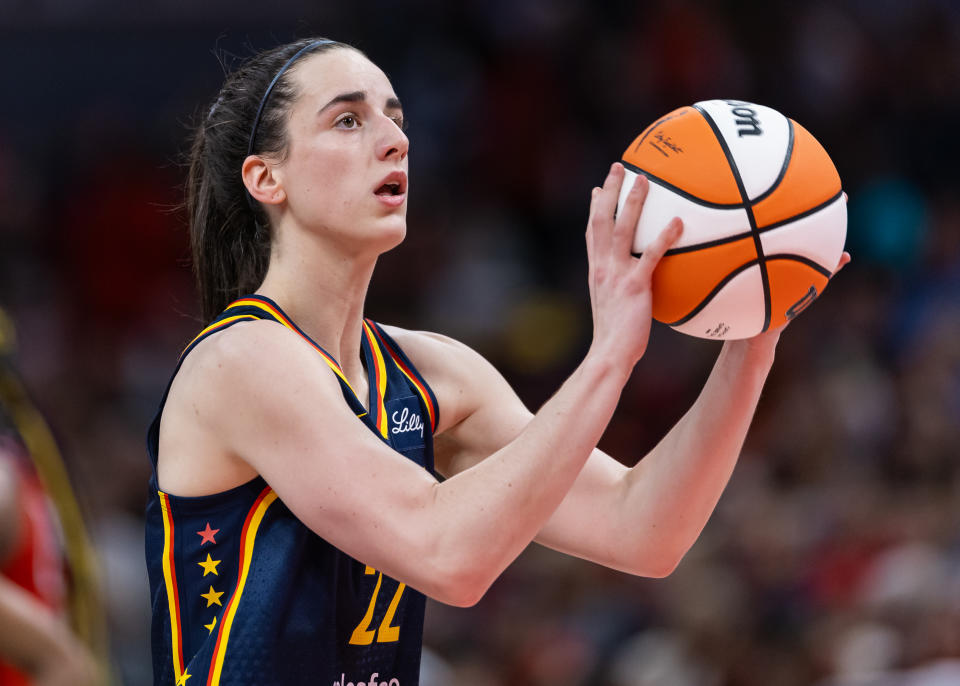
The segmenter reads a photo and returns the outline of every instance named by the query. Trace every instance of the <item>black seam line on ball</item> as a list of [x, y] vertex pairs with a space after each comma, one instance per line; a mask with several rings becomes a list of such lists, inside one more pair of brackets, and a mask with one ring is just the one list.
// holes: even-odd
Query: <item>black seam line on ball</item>
[[[676, 248], [669, 249], [663, 256], [668, 256], [701, 250], [735, 242], [753, 236], [752, 232], [748, 231], [713, 240]], [[643, 252], [639, 253], [632, 252], [631, 255], [638, 258], [642, 256]]]
[[667, 325], [673, 327], [685, 324], [702, 311], [723, 288], [735, 277], [747, 269], [758, 264], [760, 260], [754, 259], [742, 265], [730, 272], [714, 286], [714, 287], [687, 315], [676, 321], [667, 323]]
[[780, 170], [778, 175], [771, 186], [751, 202], [755, 204], [766, 198], [774, 192], [779, 186], [784, 178], [791, 161], [794, 144], [795, 131], [793, 121], [784, 116], [788, 124], [789, 138], [785, 156]]
[[736, 163], [728, 146], [715, 121], [700, 105], [693, 105], [695, 109], [700, 112], [711, 128], [727, 159], [730, 169], [733, 174], [740, 193], [754, 239], [758, 262], [760, 267], [764, 299], [764, 322], [762, 331], [768, 331], [771, 319], [771, 300], [769, 278], [766, 267], [763, 249], [752, 208]]
[[736, 209], [741, 209], [744, 207], [743, 203], [726, 204], [716, 203], [701, 199], [681, 189], [637, 166], [621, 159], [620, 162], [625, 168], [639, 175], [643, 175], [647, 177], [651, 183], [655, 183], [696, 204], [709, 208], [729, 210]]
[[[762, 234], [771, 231], [812, 215], [832, 205], [842, 198], [843, 192], [842, 189], [829, 199], [821, 204], [785, 219], [762, 227], [758, 227], [757, 231]], [[748, 231], [713, 240], [669, 250], [664, 255], [668, 256], [713, 247], [737, 241], [752, 235], [752, 231]], [[642, 253], [630, 253], [635, 257], [642, 257]]]
[[843, 193], [842, 189], [826, 201], [814, 207], [792, 216], [774, 223], [758, 228], [759, 233], [764, 233], [809, 216], [818, 212], [837, 202], [842, 197]]
[[832, 277], [832, 272], [821, 264], [811, 259], [801, 255], [786, 253], [779, 253], [766, 256], [767, 262], [778, 260], [799, 262], [813, 269], [828, 279]]

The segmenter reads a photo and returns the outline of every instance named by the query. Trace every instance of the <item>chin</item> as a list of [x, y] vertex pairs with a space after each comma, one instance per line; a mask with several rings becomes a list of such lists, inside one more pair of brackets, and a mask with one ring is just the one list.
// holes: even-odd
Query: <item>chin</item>
[[398, 246], [404, 239], [406, 235], [406, 216], [393, 216], [385, 217], [378, 225], [376, 230], [379, 246], [379, 252], [386, 252]]

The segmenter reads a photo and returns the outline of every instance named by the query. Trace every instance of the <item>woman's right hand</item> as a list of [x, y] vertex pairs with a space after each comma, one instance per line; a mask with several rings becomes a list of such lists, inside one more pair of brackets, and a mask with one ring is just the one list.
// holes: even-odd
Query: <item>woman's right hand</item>
[[632, 368], [646, 351], [652, 319], [652, 275], [659, 261], [683, 232], [680, 218], [673, 218], [638, 260], [631, 253], [635, 231], [650, 184], [645, 176], [638, 175], [619, 216], [614, 217], [625, 171], [621, 163], [613, 163], [602, 188], [594, 188], [586, 234], [589, 269], [589, 286], [592, 306], [594, 332], [591, 350]]

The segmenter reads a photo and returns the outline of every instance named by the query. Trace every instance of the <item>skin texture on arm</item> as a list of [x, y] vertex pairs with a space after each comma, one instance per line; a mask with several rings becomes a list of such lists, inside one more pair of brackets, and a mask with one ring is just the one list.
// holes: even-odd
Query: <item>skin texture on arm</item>
[[[270, 321], [237, 325], [198, 346], [179, 392], [191, 396], [201, 430], [226, 438], [230, 453], [262, 475], [296, 516], [319, 535], [357, 559], [440, 600], [454, 604], [473, 604], [508, 563], [527, 545], [563, 497], [612, 414], [627, 372], [604, 362], [604, 355], [590, 355], [524, 431], [474, 469], [439, 485], [431, 475], [387, 446], [354, 416], [342, 399], [340, 387], [323, 361], [294, 334]], [[587, 396], [593, 397], [590, 413], [578, 409]], [[247, 362], [255, 354], [264, 362], [252, 369]]]
[[[629, 256], [630, 227], [635, 226], [647, 187], [637, 183], [620, 219], [612, 218], [624, 169], [616, 164], [602, 189], [595, 189], [587, 236], [591, 238], [591, 289], [595, 326], [593, 345], [581, 364], [557, 392], [524, 427], [479, 464], [439, 484], [429, 474], [389, 448], [355, 418], [342, 399], [340, 387], [323, 360], [290, 331], [270, 322], [242, 322], [198, 345], [185, 362], [172, 387], [161, 428], [160, 488], [179, 495], [193, 495], [191, 483], [213, 483], [203, 471], [213, 465], [262, 475], [293, 513], [316, 533], [355, 558], [441, 601], [461, 605], [474, 603], [499, 574], [537, 534], [570, 488], [608, 423], [630, 371], [645, 350], [650, 324], [650, 276], [659, 258], [680, 235], [680, 223], [672, 223], [640, 261]], [[173, 444], [183, 427], [195, 427], [189, 441], [206, 455], [223, 455], [204, 467], [195, 465], [191, 452]], [[635, 304], [624, 317], [625, 303]]]
[[[537, 541], [560, 551], [638, 575], [660, 577], [670, 573], [699, 536], [732, 474], [773, 359], [782, 329], [765, 333], [751, 339], [726, 342], [697, 401], [655, 448], [631, 469], [599, 450], [594, 450], [567, 496], [537, 536]], [[471, 467], [522, 430], [531, 415], [503, 377], [483, 358], [465, 346], [441, 336], [390, 329], [428, 380], [446, 411], [444, 431], [436, 440], [437, 469], [449, 476]], [[834, 275], [850, 262], [850, 255], [844, 252]]]
[[[535, 540], [555, 549], [633, 574], [658, 577], [668, 575], [700, 534], [732, 472], [772, 361], [776, 337], [760, 342], [727, 342], [698, 400], [670, 432], [632, 470], [595, 448], [573, 486]], [[448, 476], [472, 467], [522, 429], [532, 416], [500, 374], [482, 357], [462, 345], [437, 335], [390, 330], [428, 379], [437, 378], [434, 390], [446, 410], [449, 427], [436, 441], [437, 468]]]

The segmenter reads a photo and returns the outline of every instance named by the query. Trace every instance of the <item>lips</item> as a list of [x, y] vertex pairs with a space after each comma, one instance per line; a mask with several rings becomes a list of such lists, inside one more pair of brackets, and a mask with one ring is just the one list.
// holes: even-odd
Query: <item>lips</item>
[[407, 190], [407, 176], [405, 172], [399, 171], [395, 171], [388, 175], [383, 179], [374, 191], [374, 194], [382, 198], [396, 197], [405, 195]]

